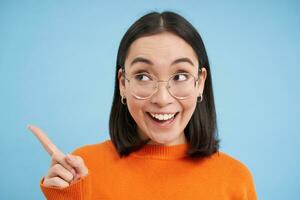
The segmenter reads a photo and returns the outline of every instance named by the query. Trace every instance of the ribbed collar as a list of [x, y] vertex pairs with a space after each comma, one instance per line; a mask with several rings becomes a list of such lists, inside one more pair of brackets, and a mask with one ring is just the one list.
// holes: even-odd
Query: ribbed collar
[[142, 148], [132, 153], [133, 156], [137, 157], [146, 158], [157, 159], [168, 160], [172, 160], [181, 158], [186, 157], [186, 153], [188, 149], [188, 144], [186, 143], [182, 144], [177, 144], [179, 145], [166, 146], [161, 145], [147, 144], [142, 147]]

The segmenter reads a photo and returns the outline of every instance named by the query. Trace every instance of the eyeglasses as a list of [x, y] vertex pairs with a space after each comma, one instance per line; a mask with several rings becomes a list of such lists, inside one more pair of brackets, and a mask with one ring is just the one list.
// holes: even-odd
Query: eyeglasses
[[[195, 88], [199, 81], [200, 77], [199, 75], [197, 79], [190, 73], [183, 72], [181, 73], [177, 73], [171, 76], [167, 81], [159, 80], [154, 76], [148, 73], [139, 73], [135, 74], [130, 77], [126, 75], [124, 67], [122, 69], [122, 73], [125, 79], [128, 81], [130, 90], [132, 95], [138, 99], [147, 99], [149, 98], [158, 91], [159, 82], [167, 82], [167, 89], [171, 96], [180, 100], [185, 99], [189, 97], [193, 94]], [[199, 69], [199, 74], [201, 74], [201, 69]]]

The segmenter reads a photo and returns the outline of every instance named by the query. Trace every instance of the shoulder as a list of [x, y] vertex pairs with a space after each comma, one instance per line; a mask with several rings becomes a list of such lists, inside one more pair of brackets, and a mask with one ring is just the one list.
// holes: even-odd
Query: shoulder
[[214, 163], [217, 167], [218, 165], [217, 169], [218, 169], [222, 172], [224, 176], [229, 176], [236, 181], [240, 182], [240, 181], [244, 182], [244, 181], [248, 182], [249, 180], [251, 183], [252, 179], [252, 175], [250, 170], [244, 163], [228, 154], [220, 151], [212, 155], [213, 164]]
[[244, 163], [230, 155], [221, 151], [220, 151], [213, 155], [214, 156], [215, 156], [218, 161], [223, 163], [224, 164], [228, 167], [235, 169], [240, 169], [244, 171], [246, 170], [247, 172], [248, 168]]
[[221, 166], [222, 170], [220, 170], [222, 174], [219, 174], [220, 178], [221, 176], [225, 182], [230, 183], [229, 187], [232, 192], [234, 195], [239, 197], [238, 200], [241, 197], [247, 197], [247, 199], [257, 199], [255, 188], [254, 180], [251, 172], [247, 166], [243, 163], [235, 158], [223, 152], [219, 152], [215, 155], [218, 165]]
[[103, 159], [110, 157], [117, 157], [118, 155], [111, 141], [112, 140], [106, 140], [100, 143], [92, 144], [85, 145], [78, 148], [73, 151], [72, 154], [77, 155], [82, 157], [86, 160], [87, 159], [95, 159], [100, 157]]

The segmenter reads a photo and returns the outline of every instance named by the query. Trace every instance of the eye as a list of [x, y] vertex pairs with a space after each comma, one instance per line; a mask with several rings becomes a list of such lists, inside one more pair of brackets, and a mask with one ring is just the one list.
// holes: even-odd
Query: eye
[[147, 74], [135, 74], [134, 77], [135, 80], [138, 81], [150, 81], [151, 80], [151, 76]]
[[190, 75], [186, 73], [177, 73], [179, 74], [175, 74], [173, 78], [174, 81], [184, 81], [188, 80]]

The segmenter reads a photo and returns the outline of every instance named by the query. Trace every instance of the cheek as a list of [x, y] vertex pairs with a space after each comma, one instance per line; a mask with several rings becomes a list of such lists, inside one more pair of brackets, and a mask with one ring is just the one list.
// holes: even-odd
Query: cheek
[[144, 100], [138, 100], [132, 97], [128, 97], [127, 100], [127, 106], [130, 113], [133, 118], [138, 125], [139, 123], [139, 122], [143, 120], [143, 109], [142, 109], [144, 104], [143, 101]]
[[183, 109], [184, 113], [184, 118], [188, 121], [189, 121], [194, 112], [197, 105], [197, 98], [192, 98], [183, 102], [182, 103], [181, 105]]

